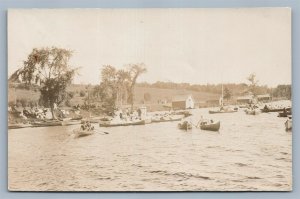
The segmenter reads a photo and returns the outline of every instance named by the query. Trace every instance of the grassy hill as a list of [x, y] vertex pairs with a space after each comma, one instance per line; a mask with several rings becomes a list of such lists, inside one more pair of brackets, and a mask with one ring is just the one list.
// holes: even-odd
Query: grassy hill
[[[218, 99], [219, 95], [212, 93], [203, 92], [199, 92], [182, 89], [165, 89], [159, 88], [139, 87], [139, 86], [135, 88], [135, 104], [142, 104], [145, 102], [145, 104], [158, 104], [158, 101], [163, 101], [169, 103], [171, 102], [173, 97], [177, 95], [192, 95], [196, 102], [209, 100], [212, 99]], [[29, 102], [32, 101], [38, 102], [40, 94], [38, 90], [34, 91], [35, 90], [31, 90], [16, 88], [8, 88], [8, 102], [14, 102], [16, 98], [18, 101], [25, 100]], [[80, 96], [80, 92], [85, 92], [86, 94], [87, 89], [87, 85], [71, 85], [67, 90], [74, 93], [73, 97], [70, 101], [71, 105], [83, 104], [87, 96]], [[145, 94], [148, 95], [148, 99], [145, 101], [144, 98]], [[93, 86], [90, 86], [90, 92], [93, 88]]]

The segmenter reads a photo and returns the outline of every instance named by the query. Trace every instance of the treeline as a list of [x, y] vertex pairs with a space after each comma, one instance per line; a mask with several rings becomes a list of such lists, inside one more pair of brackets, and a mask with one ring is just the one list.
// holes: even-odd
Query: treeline
[[[222, 92], [222, 84], [208, 84], [204, 85], [196, 84], [183, 83], [165, 82], [158, 81], [154, 83], [149, 83], [145, 82], [141, 83], [138, 83], [137, 86], [144, 87], [152, 88], [171, 89], [182, 89], [194, 91], [199, 92], [206, 92], [210, 93], [219, 94]], [[229, 89], [232, 93], [234, 95], [241, 95], [248, 91], [249, 89], [249, 85], [242, 83], [238, 84], [231, 83], [227, 84], [223, 84], [223, 88], [225, 89], [225, 88]], [[256, 90], [257, 94], [261, 94], [270, 93], [272, 89], [266, 86], [256, 86]]]

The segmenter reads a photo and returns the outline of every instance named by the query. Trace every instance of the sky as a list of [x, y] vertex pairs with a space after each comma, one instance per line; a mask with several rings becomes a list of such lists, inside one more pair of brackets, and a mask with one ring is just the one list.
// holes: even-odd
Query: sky
[[111, 65], [117, 68], [124, 68], [127, 64], [144, 63], [147, 68], [147, 72], [139, 77], [138, 82], [170, 81], [180, 83], [203, 84], [234, 83], [247, 83], [246, 79], [251, 73], [255, 73], [260, 85], [275, 86], [279, 84], [291, 84], [291, 10], [287, 8], [263, 8], [195, 9], [26, 9], [12, 9], [8, 11], [8, 76], [21, 67], [23, 62], [34, 48], [51, 47], [53, 46], [73, 50], [73, 55], [70, 61], [70, 65], [80, 68], [79, 75], [75, 77], [74, 83], [100, 84], [100, 71], [103, 65]]

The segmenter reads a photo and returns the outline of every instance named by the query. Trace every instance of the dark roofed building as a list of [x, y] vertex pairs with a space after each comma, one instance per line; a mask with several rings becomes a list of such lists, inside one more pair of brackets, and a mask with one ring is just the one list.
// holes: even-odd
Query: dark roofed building
[[173, 96], [172, 103], [172, 108], [176, 110], [181, 109], [193, 109], [194, 107], [194, 100], [192, 96], [190, 95], [179, 95], [174, 97]]

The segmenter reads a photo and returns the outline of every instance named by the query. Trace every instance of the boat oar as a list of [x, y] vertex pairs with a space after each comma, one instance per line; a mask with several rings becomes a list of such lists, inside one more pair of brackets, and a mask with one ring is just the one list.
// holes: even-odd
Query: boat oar
[[96, 130], [96, 132], [104, 133], [105, 134], [109, 134], [109, 132]]

